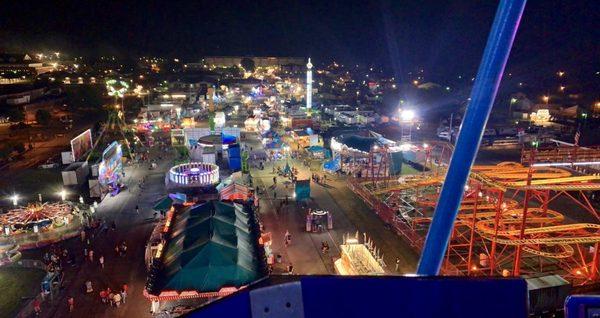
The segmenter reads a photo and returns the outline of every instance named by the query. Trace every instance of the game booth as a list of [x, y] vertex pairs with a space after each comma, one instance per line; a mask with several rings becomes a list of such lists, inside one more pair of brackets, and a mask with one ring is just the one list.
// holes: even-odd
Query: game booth
[[241, 152], [238, 142], [239, 138], [233, 135], [222, 133], [220, 134], [206, 135], [198, 138], [197, 140], [191, 139], [189, 141], [189, 152], [192, 160], [197, 161], [211, 163], [216, 163], [217, 158], [221, 157], [228, 162], [229, 168], [235, 171], [241, 169]]
[[236, 201], [234, 200], [249, 201], [253, 197], [253, 193], [252, 189], [248, 185], [250, 180], [248, 175], [244, 175], [240, 172], [234, 172], [233, 174], [223, 180], [216, 188], [219, 193], [219, 199], [223, 201]]
[[327, 149], [321, 146], [316, 145], [314, 146], [306, 147], [304, 148], [311, 158], [316, 159], [327, 159], [331, 157], [331, 152]]
[[306, 232], [322, 232], [326, 229], [329, 230], [333, 229], [333, 225], [332, 216], [329, 211], [319, 210], [309, 210], [309, 212], [306, 216]]
[[295, 130], [291, 131], [291, 135], [293, 139], [300, 147], [304, 148], [318, 145], [319, 141], [319, 135], [314, 133], [313, 129], [309, 127], [304, 129]]
[[383, 260], [383, 256], [379, 249], [374, 246], [372, 240], [368, 239], [364, 233], [363, 236], [363, 243], [360, 242], [358, 232], [352, 236], [348, 234], [343, 236], [343, 243], [340, 247], [341, 253], [341, 257], [334, 262], [334, 266], [337, 274], [342, 275], [384, 275], [385, 273], [386, 264]]
[[260, 120], [261, 119], [253, 116], [252, 117], [248, 117], [244, 122], [244, 125], [246, 132], [257, 132], [258, 130]]
[[338, 154], [337, 156], [334, 156], [331, 160], [327, 161], [323, 164], [323, 170], [326, 172], [331, 173], [335, 173], [341, 169], [341, 158]]
[[275, 139], [269, 141], [264, 139], [263, 138], [264, 149], [270, 159], [275, 160], [279, 160], [283, 158], [284, 158], [286, 149], [290, 148], [288, 147], [278, 138]]
[[[294, 193], [294, 198], [298, 201], [302, 201], [309, 200], [311, 191], [310, 188], [310, 180], [296, 180], [295, 184]], [[286, 167], [290, 167], [287, 164]]]

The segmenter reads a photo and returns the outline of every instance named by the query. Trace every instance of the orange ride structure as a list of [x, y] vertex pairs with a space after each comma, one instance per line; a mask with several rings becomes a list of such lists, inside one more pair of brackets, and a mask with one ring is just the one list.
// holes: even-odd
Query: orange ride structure
[[[524, 166], [518, 163], [502, 163], [497, 165], [476, 165], [472, 169], [447, 250], [441, 274], [448, 275], [489, 276], [535, 276], [549, 274], [558, 274], [572, 283], [574, 287], [583, 289], [600, 285], [599, 265], [600, 215], [593, 201], [595, 191], [600, 191], [600, 176], [580, 174], [577, 170], [562, 166]], [[377, 214], [417, 250], [421, 251], [444, 178], [445, 172], [443, 165], [422, 174], [382, 180], [348, 178], [349, 187], [374, 209]]]

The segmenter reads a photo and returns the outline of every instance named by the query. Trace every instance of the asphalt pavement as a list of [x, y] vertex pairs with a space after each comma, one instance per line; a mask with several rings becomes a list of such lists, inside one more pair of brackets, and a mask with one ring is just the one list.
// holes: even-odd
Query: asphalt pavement
[[[357, 230], [361, 239], [364, 234], [371, 238], [383, 254], [387, 265], [386, 272], [390, 274], [414, 273], [419, 256], [406, 243], [385, 225], [369, 207], [347, 187], [344, 177], [328, 176], [325, 184], [311, 182], [311, 198], [304, 207], [296, 204], [293, 198], [294, 187], [286, 178], [277, 177], [277, 184], [273, 186], [273, 165], [283, 168], [287, 162], [299, 170], [298, 179], [310, 179], [312, 173], [323, 175], [320, 162], [314, 162], [309, 169], [298, 160], [288, 158], [272, 162], [267, 162], [264, 169], [250, 168], [255, 184], [266, 190], [259, 196], [261, 204], [259, 215], [267, 232], [272, 232], [274, 254], [282, 254], [283, 262], [275, 267], [275, 272], [284, 272], [287, 264], [292, 263], [295, 274], [336, 274], [332, 263], [341, 256], [339, 247], [342, 243], [344, 234], [356, 235]], [[309, 208], [331, 211], [333, 218], [333, 229], [317, 233], [305, 232], [305, 218]], [[247, 145], [257, 149], [261, 146], [256, 135], [247, 134]], [[286, 230], [292, 234], [292, 243], [286, 247], [284, 243], [284, 237]], [[331, 249], [325, 255], [321, 251], [322, 241], [327, 241]], [[285, 199], [286, 194], [289, 198], [289, 203], [278, 210], [281, 201]], [[396, 259], [399, 261], [399, 271], [395, 270]], [[293, 144], [290, 149], [296, 149]]]
[[[104, 219], [109, 227], [113, 220], [116, 224], [116, 230], [98, 231], [91, 241], [91, 247], [94, 251], [94, 262], [83, 261], [83, 245], [78, 238], [65, 243], [72, 253], [76, 253], [80, 265], [66, 270], [64, 286], [53, 304], [43, 303], [41, 317], [150, 317], [150, 304], [142, 295], [146, 278], [146, 270], [144, 262], [145, 245], [155, 223], [152, 207], [154, 202], [166, 193], [164, 187], [164, 174], [170, 166], [172, 157], [168, 157], [158, 161], [158, 168], [150, 171], [147, 163], [130, 165], [125, 168], [125, 179], [128, 189], [113, 197], [107, 195], [97, 208], [96, 217]], [[99, 294], [100, 290], [109, 287], [114, 291], [120, 290], [123, 284], [127, 284], [129, 288], [127, 302], [118, 308], [111, 307], [102, 303]], [[118, 256], [114, 247], [121, 242], [126, 242], [128, 249], [125, 257]], [[92, 282], [94, 292], [89, 294], [84, 293], [84, 284], [88, 279]], [[68, 297], [73, 297], [75, 302], [74, 311], [69, 313], [67, 302]], [[105, 259], [105, 266], [101, 269], [98, 259], [102, 254]], [[146, 175], [146, 180], [142, 188], [138, 188], [138, 182]], [[151, 158], [157, 158], [158, 153], [155, 148], [151, 153]], [[139, 214], [134, 210], [137, 204], [140, 208]]]

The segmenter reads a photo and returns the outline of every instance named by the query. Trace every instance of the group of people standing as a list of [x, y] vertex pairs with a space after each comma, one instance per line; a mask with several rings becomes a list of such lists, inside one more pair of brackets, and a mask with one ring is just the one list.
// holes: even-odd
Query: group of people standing
[[119, 291], [114, 291], [109, 287], [100, 291], [99, 294], [101, 300], [103, 304], [107, 304], [111, 307], [119, 308], [121, 304], [125, 304], [127, 299], [128, 291], [128, 285], [124, 283]]

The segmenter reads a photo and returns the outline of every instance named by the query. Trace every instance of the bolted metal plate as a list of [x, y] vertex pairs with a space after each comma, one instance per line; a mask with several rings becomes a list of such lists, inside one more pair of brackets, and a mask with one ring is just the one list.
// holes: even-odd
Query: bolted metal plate
[[249, 293], [252, 318], [304, 318], [304, 313], [301, 282], [294, 282], [253, 290]]

